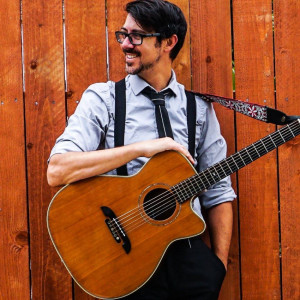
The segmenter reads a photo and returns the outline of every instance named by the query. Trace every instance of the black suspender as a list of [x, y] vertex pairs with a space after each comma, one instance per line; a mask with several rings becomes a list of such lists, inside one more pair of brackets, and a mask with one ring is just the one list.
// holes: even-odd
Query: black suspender
[[195, 96], [196, 95], [191, 92], [185, 90], [186, 95], [187, 99], [187, 116], [188, 136], [188, 149], [193, 158], [194, 157], [195, 149], [195, 145], [196, 125], [196, 103]]
[[[115, 83], [115, 120], [114, 137], [115, 147], [122, 146], [124, 145], [125, 124], [126, 112], [126, 91], [125, 78]], [[187, 115], [188, 137], [188, 149], [192, 156], [194, 156], [195, 150], [195, 144], [196, 122], [196, 104], [195, 97], [194, 93], [185, 90], [187, 99]], [[128, 175], [127, 168], [125, 164], [117, 169], [117, 175]]]
[[[124, 144], [125, 125], [126, 111], [126, 90], [125, 79], [122, 80], [117, 82], [116, 81], [115, 90], [115, 118], [114, 139], [115, 147], [123, 146]], [[128, 175], [127, 171], [127, 167], [126, 164], [116, 169], [117, 170], [117, 174], [120, 175]]]

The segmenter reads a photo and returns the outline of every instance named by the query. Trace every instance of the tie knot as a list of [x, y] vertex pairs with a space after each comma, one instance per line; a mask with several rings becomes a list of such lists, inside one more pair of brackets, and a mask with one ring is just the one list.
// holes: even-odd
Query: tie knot
[[152, 100], [155, 105], [165, 106], [165, 96], [169, 94], [171, 90], [169, 89], [166, 90], [162, 92], [156, 92], [155, 90], [148, 86], [142, 92], [142, 94], [149, 98], [151, 100]]

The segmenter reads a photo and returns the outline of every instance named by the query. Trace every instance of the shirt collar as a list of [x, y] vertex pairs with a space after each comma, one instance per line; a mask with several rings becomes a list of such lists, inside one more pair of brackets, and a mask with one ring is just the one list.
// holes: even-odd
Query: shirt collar
[[[130, 84], [130, 86], [135, 96], [139, 95], [147, 86], [150, 86], [152, 88], [147, 82], [137, 75], [128, 75], [128, 79]], [[175, 95], [175, 96], [179, 94], [179, 90], [175, 72], [172, 70], [171, 80], [170, 81], [167, 87], [164, 89], [162, 91], [169, 88], [170, 89], [172, 90]]]

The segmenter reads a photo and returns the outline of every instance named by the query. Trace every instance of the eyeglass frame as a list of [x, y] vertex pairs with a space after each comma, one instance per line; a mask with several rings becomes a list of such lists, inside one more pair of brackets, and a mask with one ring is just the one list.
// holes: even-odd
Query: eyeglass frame
[[[123, 43], [127, 37], [128, 37], [131, 44], [134, 45], [141, 45], [143, 43], [143, 39], [147, 37], [157, 37], [162, 35], [159, 33], [150, 33], [146, 34], [135, 32], [129, 33], [122, 31], [116, 31], [115, 34], [117, 40], [120, 44], [124, 44]], [[138, 44], [133, 42], [131, 35], [137, 35], [141, 37], [140, 43]], [[122, 42], [118, 39], [118, 34], [122, 34], [126, 37], [125, 38]]]

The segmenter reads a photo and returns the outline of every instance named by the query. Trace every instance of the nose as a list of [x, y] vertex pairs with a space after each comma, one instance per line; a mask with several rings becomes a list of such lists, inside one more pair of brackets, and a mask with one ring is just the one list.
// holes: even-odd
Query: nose
[[129, 39], [129, 37], [126, 37], [122, 44], [121, 45], [122, 49], [131, 48], [131, 49], [134, 48], [134, 45], [132, 45]]

